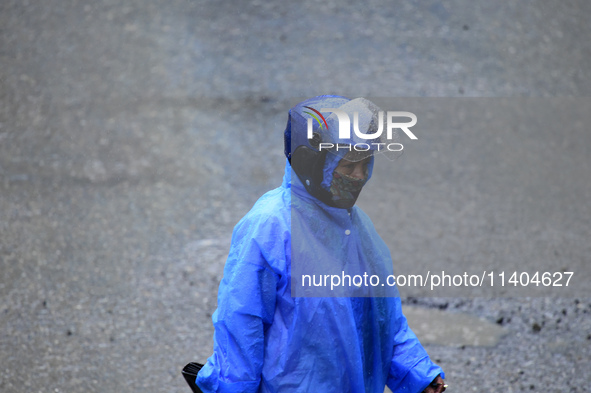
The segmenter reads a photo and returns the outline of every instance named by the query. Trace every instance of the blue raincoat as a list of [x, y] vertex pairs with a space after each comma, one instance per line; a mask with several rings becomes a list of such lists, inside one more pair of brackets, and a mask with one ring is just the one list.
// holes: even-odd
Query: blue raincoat
[[[205, 392], [289, 392], [382, 393], [386, 384], [393, 392], [420, 393], [439, 373], [444, 377], [442, 370], [431, 361], [403, 316], [399, 297], [292, 297], [292, 211], [297, 220], [308, 217], [317, 234], [341, 230], [345, 224], [351, 229], [347, 236], [339, 236], [359, 250], [373, 248], [372, 255], [391, 261], [388, 249], [376, 233], [372, 223], [359, 208], [341, 209], [330, 207], [309, 195], [287, 163], [282, 186], [262, 196], [250, 211], [234, 228], [231, 247], [218, 293], [218, 307], [212, 317], [215, 329], [214, 352], [197, 376], [196, 383]], [[331, 176], [338, 160], [327, 160], [325, 171]], [[355, 253], [347, 258], [356, 262]], [[322, 248], [322, 242], [310, 246]]]

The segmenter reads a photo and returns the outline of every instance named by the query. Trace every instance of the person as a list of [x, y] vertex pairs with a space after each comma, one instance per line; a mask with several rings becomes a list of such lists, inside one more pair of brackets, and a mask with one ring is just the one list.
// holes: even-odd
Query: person
[[[377, 234], [370, 220], [355, 204], [360, 191], [372, 174], [375, 151], [335, 150], [335, 146], [346, 141], [351, 147], [357, 134], [347, 140], [339, 140], [334, 136], [339, 127], [338, 116], [322, 111], [327, 108], [358, 112], [352, 126], [363, 130], [365, 143], [376, 130], [378, 108], [368, 100], [331, 96], [319, 96], [304, 101], [290, 110], [285, 135], [285, 152], [287, 159], [282, 185], [262, 196], [233, 230], [231, 247], [218, 292], [218, 307], [212, 317], [215, 330], [213, 354], [197, 374], [196, 383], [203, 392], [369, 392], [382, 393], [386, 385], [395, 393], [440, 393], [445, 390], [442, 369], [431, 361], [402, 314], [400, 299], [396, 289], [361, 285], [343, 285], [338, 289], [307, 283], [303, 277], [325, 272], [343, 271], [343, 278], [365, 271], [382, 274], [391, 273], [393, 263], [386, 245]], [[310, 123], [315, 124], [313, 136], [308, 139]], [[323, 150], [319, 143], [334, 146]]]

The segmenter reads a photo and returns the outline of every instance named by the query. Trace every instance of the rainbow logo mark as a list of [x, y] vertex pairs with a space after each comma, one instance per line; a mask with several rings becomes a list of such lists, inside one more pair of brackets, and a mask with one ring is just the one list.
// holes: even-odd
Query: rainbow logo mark
[[[303, 107], [311, 110], [311, 111], [315, 112], [313, 113], [305, 111], [303, 112], [312, 116], [319, 124], [321, 129], [323, 126], [323, 125], [319, 118], [314, 114], [317, 114], [321, 118], [324, 123], [325, 127], [326, 125], [326, 130], [328, 130], [328, 126], [326, 121], [323, 115], [317, 110], [313, 108], [308, 106], [305, 106]], [[309, 121], [311, 122], [311, 118]]]

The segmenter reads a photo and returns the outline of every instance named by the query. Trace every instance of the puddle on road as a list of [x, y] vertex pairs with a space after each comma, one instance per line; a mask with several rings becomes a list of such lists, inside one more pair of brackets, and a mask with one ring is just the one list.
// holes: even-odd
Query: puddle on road
[[[504, 329], [497, 325], [477, 317], [465, 314], [448, 312], [436, 309], [431, 309], [408, 306], [403, 306], [403, 313], [407, 318], [409, 326], [417, 336], [422, 344], [435, 344], [449, 346], [485, 346], [490, 347], [496, 345], [505, 332]], [[391, 393], [390, 389], [386, 387], [383, 393]]]
[[497, 325], [477, 317], [465, 314], [448, 312], [435, 309], [430, 309], [407, 306], [403, 306], [403, 313], [407, 317], [408, 323], [419, 339], [422, 344], [435, 344], [449, 346], [493, 346], [497, 344], [499, 340], [505, 332], [503, 328]]

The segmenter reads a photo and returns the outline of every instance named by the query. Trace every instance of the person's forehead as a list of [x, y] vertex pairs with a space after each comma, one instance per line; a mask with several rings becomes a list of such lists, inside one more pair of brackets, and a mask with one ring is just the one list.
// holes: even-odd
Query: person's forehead
[[370, 161], [371, 157], [371, 155], [360, 160], [353, 161], [346, 158], [344, 158], [340, 160], [338, 165], [346, 165], [351, 164], [360, 163], [364, 164]]
[[343, 155], [343, 158], [349, 161], [356, 162], [361, 161], [370, 157], [373, 156], [374, 152], [373, 150], [362, 150], [360, 151], [356, 150], [352, 150], [347, 152], [347, 153]]

